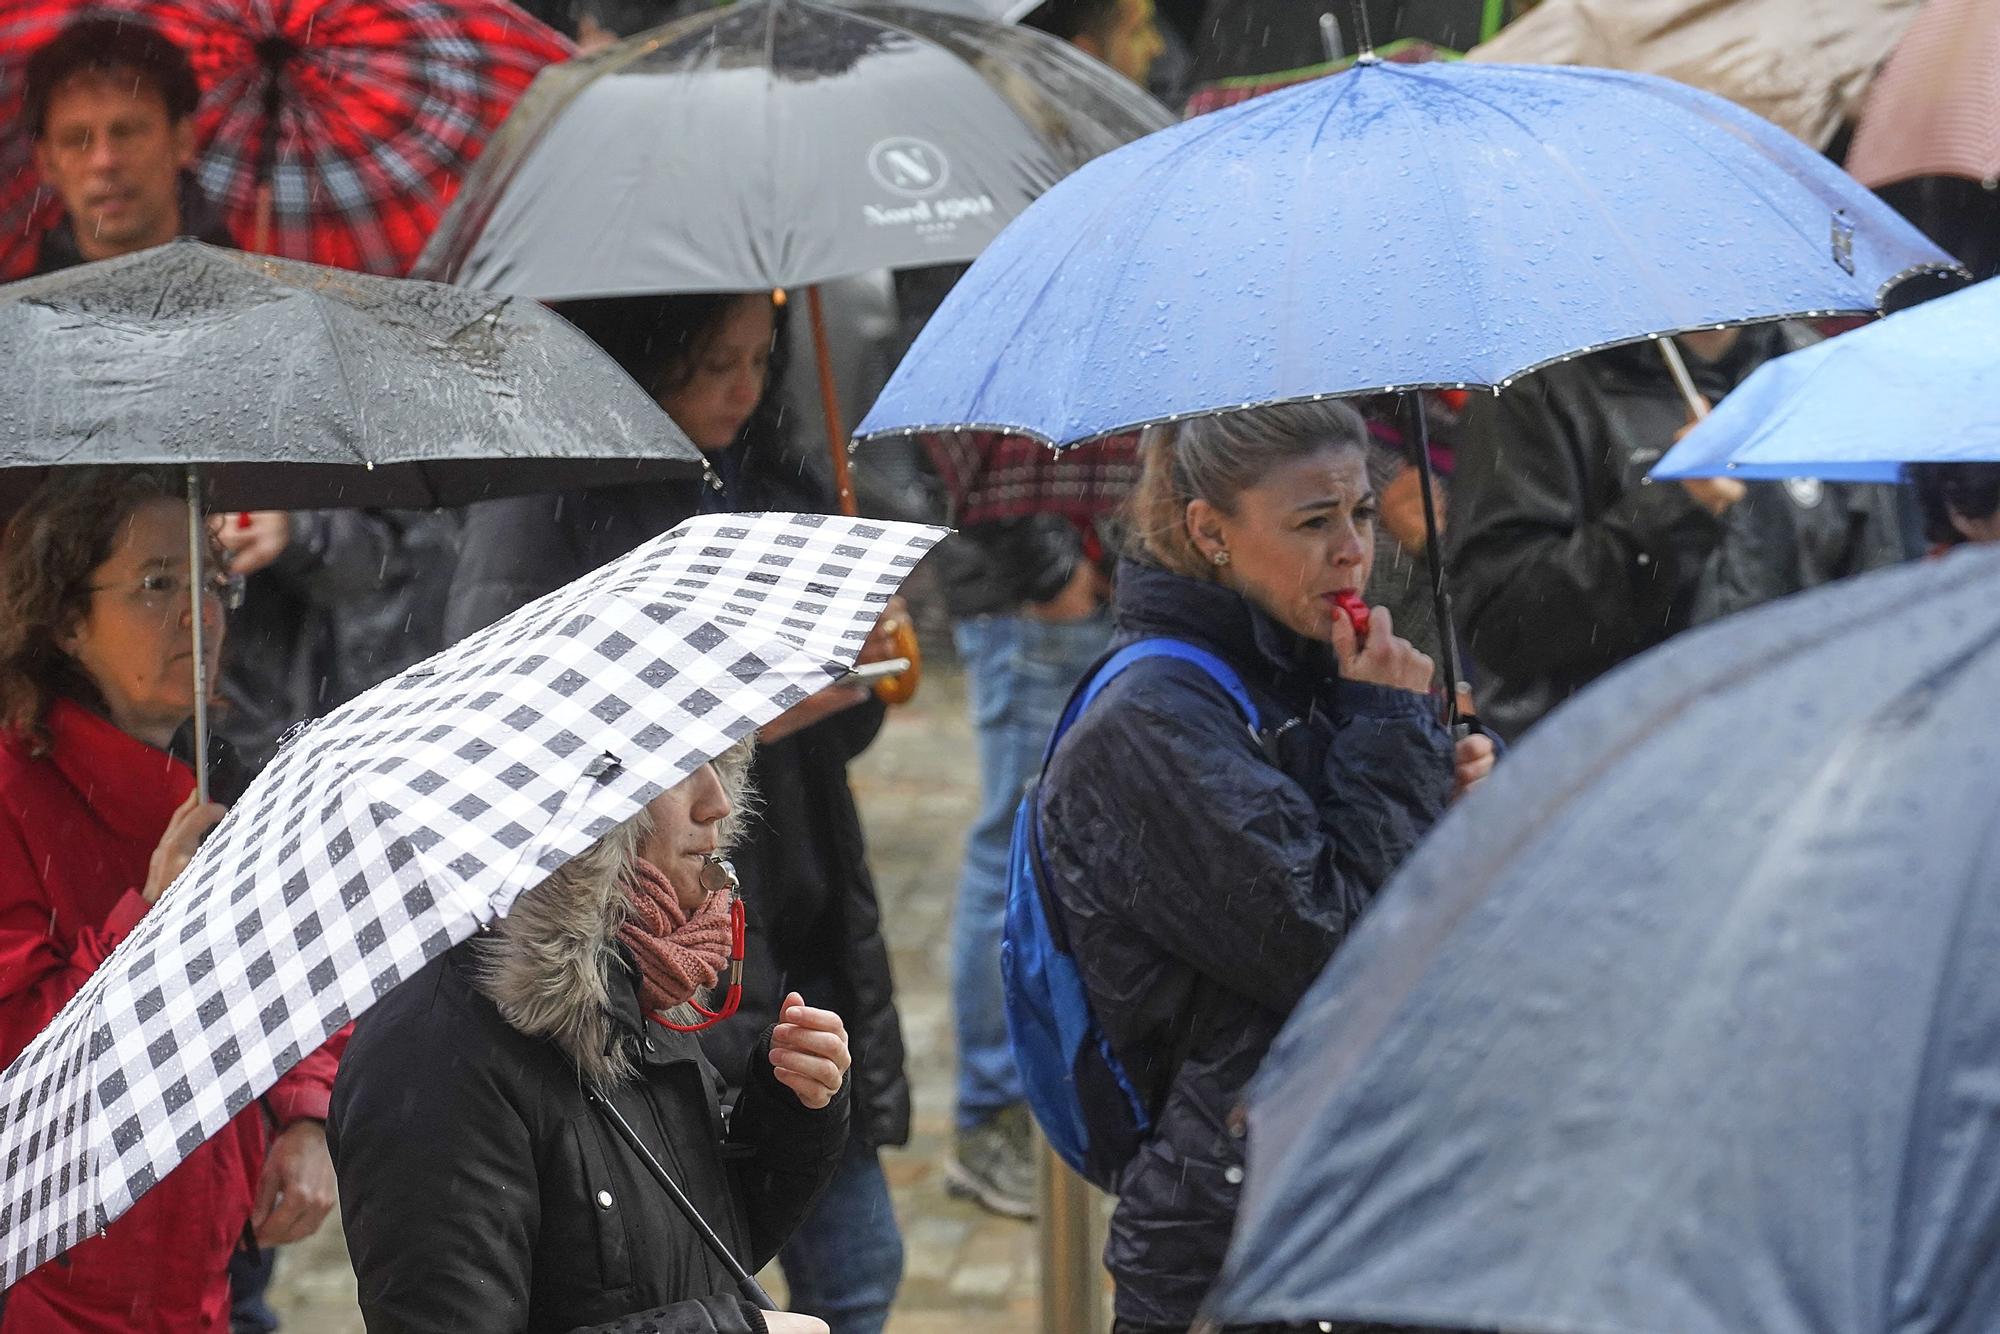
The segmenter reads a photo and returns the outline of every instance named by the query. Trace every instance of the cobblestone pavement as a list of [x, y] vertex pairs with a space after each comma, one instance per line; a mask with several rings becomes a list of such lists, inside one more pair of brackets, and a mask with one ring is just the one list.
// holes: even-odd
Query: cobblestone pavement
[[[950, 1139], [952, 1084], [948, 927], [963, 831], [976, 807], [977, 768], [961, 679], [954, 671], [931, 671], [917, 699], [894, 712], [880, 739], [854, 770], [895, 966], [916, 1101], [915, 1133], [910, 1147], [885, 1154], [885, 1165], [906, 1239], [908, 1269], [889, 1334], [1014, 1334], [1038, 1327], [1034, 1227], [998, 1218], [945, 1195], [940, 1164]], [[274, 1299], [289, 1334], [361, 1334], [352, 1276], [335, 1219], [314, 1238], [289, 1249], [281, 1261]]]

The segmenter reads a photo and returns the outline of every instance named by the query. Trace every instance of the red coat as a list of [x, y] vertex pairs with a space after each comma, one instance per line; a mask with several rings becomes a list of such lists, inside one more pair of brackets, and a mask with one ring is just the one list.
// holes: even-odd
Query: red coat
[[[78, 705], [58, 701], [49, 715], [52, 753], [35, 760], [19, 738], [0, 738], [0, 1062], [12, 1062], [148, 909], [141, 895], [150, 859], [174, 811], [195, 786], [191, 769]], [[284, 1075], [260, 1104], [253, 1103], [98, 1236], [53, 1259], [6, 1291], [0, 1333], [227, 1330], [227, 1262], [244, 1235], [266, 1149], [265, 1106], [280, 1124], [325, 1116], [343, 1034]]]

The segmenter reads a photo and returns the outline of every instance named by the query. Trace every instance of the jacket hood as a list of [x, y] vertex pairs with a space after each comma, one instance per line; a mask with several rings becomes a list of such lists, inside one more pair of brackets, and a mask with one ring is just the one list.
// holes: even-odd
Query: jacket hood
[[[506, 1023], [524, 1034], [555, 1043], [590, 1083], [603, 1089], [632, 1078], [634, 1069], [625, 1037], [643, 1034], [644, 1018], [637, 999], [636, 969], [617, 937], [629, 911], [628, 869], [641, 839], [640, 826], [635, 817], [517, 899], [511, 911], [478, 938], [473, 984], [495, 1004]], [[730, 848], [750, 801], [748, 774], [752, 743], [745, 740], [715, 760], [735, 812], [721, 829], [721, 847]]]

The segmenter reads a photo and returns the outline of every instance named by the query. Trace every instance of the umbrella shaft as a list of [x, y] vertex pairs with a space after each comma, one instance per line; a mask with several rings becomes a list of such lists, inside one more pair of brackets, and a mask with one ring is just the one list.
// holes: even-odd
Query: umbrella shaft
[[198, 468], [191, 466], [186, 471], [189, 530], [189, 553], [192, 653], [194, 680], [194, 744], [198, 802], [207, 804], [210, 794], [208, 731], [208, 692], [203, 599], [207, 590], [205, 537]]
[[1452, 604], [1447, 584], [1435, 495], [1435, 480], [1430, 453], [1427, 416], [1421, 391], [1413, 391], [1406, 395], [1410, 439], [1419, 473], [1425, 528], [1426, 557], [1430, 570], [1435, 619], [1437, 623], [1448, 724], [1455, 730], [1460, 720], [1458, 697], [1460, 663]]
[[1695, 384], [1677, 345], [1671, 337], [1662, 337], [1654, 340], [1670, 373], [1689, 410], [1691, 419], [1698, 420], [1706, 416], [1711, 409]]
[[842, 513], [851, 517], [858, 516], [858, 503], [853, 490], [847, 448], [847, 436], [842, 417], [825, 324], [821, 288], [816, 284], [807, 288], [808, 313], [835, 484]]
[[614, 1131], [637, 1156], [711, 1252], [726, 1268], [747, 1300], [763, 1311], [777, 1310], [775, 1302], [734, 1256], [617, 1109], [610, 1101], [593, 1091], [586, 1094], [591, 1105], [597, 1109]]

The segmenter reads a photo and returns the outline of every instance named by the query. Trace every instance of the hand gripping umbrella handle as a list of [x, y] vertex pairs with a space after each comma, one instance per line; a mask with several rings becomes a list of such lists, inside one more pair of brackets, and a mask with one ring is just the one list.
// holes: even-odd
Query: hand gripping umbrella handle
[[744, 1298], [762, 1311], [777, 1311], [776, 1303], [752, 1275], [748, 1273], [639, 1137], [615, 1106], [594, 1091], [586, 1091], [587, 1100], [635, 1154], [693, 1228], [706, 1246], [731, 1274]]

